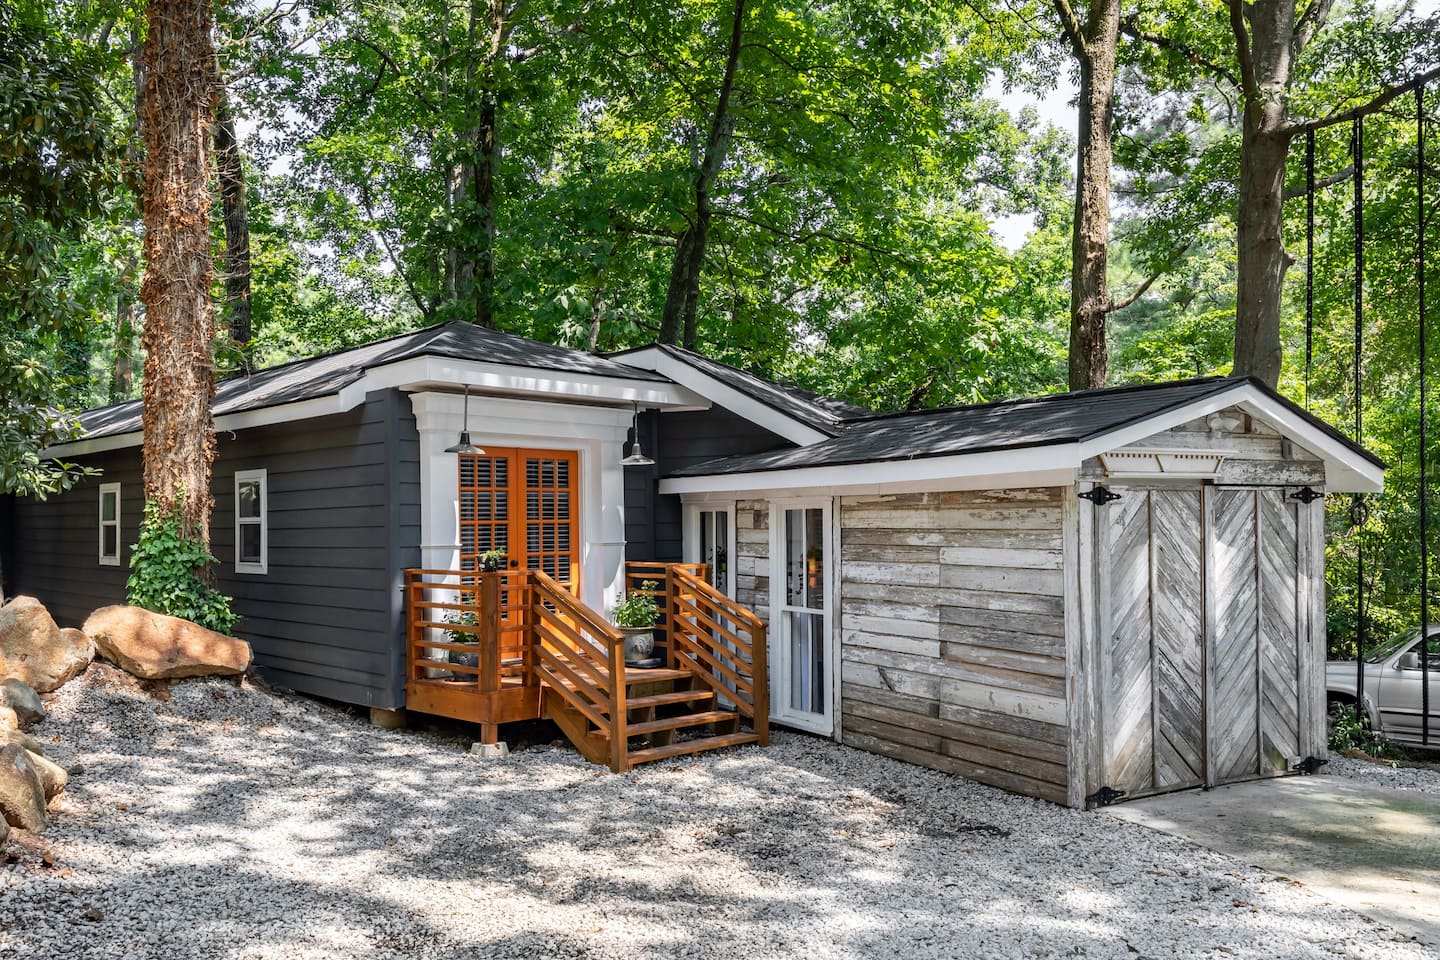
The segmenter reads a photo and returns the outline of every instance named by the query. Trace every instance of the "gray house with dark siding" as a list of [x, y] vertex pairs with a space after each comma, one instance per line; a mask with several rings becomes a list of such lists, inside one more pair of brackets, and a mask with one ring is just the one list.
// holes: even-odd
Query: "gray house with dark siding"
[[[771, 382], [675, 347], [657, 346], [600, 357], [454, 322], [218, 384], [212, 537], [222, 589], [233, 596], [259, 669], [281, 687], [382, 709], [405, 706], [404, 570], [469, 570], [483, 551], [503, 546], [512, 564], [549, 573], [595, 611], [608, 609], [623, 592], [627, 560], [706, 563], [714, 587], [767, 622], [770, 717], [776, 723], [1064, 804], [1081, 807], [1104, 786], [1136, 795], [1288, 772], [1296, 760], [1325, 753], [1323, 505], [1312, 493], [1379, 491], [1384, 465], [1319, 420], [1255, 381], [1206, 379], [884, 416]], [[139, 404], [130, 402], [85, 413], [85, 437], [51, 452], [104, 470], [61, 497], [0, 503], [7, 592], [37, 595], [63, 624], [78, 625], [93, 607], [120, 601], [140, 515]], [[635, 430], [654, 464], [625, 467]], [[483, 454], [448, 452], [464, 428]]]

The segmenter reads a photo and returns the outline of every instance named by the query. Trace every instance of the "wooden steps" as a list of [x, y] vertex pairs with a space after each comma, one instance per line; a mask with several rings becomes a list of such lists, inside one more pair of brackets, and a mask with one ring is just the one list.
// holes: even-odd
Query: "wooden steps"
[[[625, 770], [636, 764], [760, 741], [756, 734], [738, 731], [740, 717], [735, 712], [715, 708], [716, 691], [698, 681], [692, 672], [682, 669], [658, 668], [626, 672]], [[610, 704], [590, 703], [587, 709], [595, 715], [589, 716], [574, 705], [579, 689], [570, 681], [545, 680], [545, 711], [590, 762], [613, 765], [609, 726]], [[714, 733], [678, 741], [675, 736], [683, 731], [696, 731], [709, 727]], [[602, 727], [597, 721], [602, 718], [608, 722]]]
[[709, 711], [627, 724], [627, 734], [631, 737], [643, 737], [653, 733], [701, 726], [734, 723], [737, 715], [731, 711], [719, 710]]
[[680, 741], [665, 745], [645, 749], [628, 751], [631, 764], [649, 762], [721, 748], [759, 742], [759, 738], [756, 734], [748, 732], [738, 732], [708, 737]]

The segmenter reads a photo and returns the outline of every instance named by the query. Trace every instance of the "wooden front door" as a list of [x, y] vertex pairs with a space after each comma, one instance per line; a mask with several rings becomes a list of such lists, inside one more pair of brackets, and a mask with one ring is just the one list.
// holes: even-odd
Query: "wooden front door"
[[578, 593], [580, 578], [579, 498], [578, 455], [572, 451], [490, 448], [482, 455], [459, 456], [459, 508], [461, 569], [478, 569], [480, 555], [495, 549], [505, 550], [508, 568], [540, 570]]
[[1209, 487], [1157, 489], [1115, 487], [1121, 499], [1095, 511], [1099, 594], [1100, 662], [1101, 784], [1137, 795], [1279, 774], [1316, 748], [1309, 731], [1313, 702], [1306, 581], [1309, 515], [1280, 488]]

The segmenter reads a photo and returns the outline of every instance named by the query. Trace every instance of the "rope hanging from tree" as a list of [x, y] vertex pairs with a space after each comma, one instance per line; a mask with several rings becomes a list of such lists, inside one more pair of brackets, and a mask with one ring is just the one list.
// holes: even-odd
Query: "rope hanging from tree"
[[[1353, 193], [1354, 269], [1354, 356], [1353, 363], [1354, 439], [1357, 445], [1363, 443], [1363, 406], [1362, 383], [1364, 255], [1363, 208], [1364, 155], [1363, 146], [1363, 120], [1358, 117], [1352, 121]], [[1364, 698], [1364, 678], [1365, 672], [1364, 649], [1366, 633], [1364, 546], [1363, 528], [1368, 518], [1368, 508], [1361, 493], [1355, 493], [1352, 500], [1350, 516], [1356, 539], [1356, 568], [1355, 579], [1356, 601], [1356, 651], [1357, 711]]]
[[1419, 358], [1419, 515], [1421, 571], [1420, 616], [1422, 641], [1420, 645], [1422, 745], [1430, 744], [1430, 727], [1429, 594], [1428, 463], [1427, 411], [1428, 403], [1427, 378], [1428, 370], [1426, 301], [1425, 160], [1425, 87], [1423, 83], [1415, 89], [1417, 133], [1416, 187], [1417, 191], [1417, 311]]
[[1308, 412], [1310, 402], [1310, 385], [1313, 360], [1314, 292], [1314, 224], [1315, 202], [1315, 130], [1309, 127], [1306, 131], [1306, 284], [1305, 307], [1306, 342], [1305, 361], [1305, 407]]

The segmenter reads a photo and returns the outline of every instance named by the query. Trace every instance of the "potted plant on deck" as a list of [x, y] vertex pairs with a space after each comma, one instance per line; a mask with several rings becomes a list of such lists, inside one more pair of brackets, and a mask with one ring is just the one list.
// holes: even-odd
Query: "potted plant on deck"
[[640, 587], [640, 591], [632, 591], [613, 608], [612, 620], [625, 636], [625, 663], [631, 666], [648, 666], [654, 649], [654, 628], [659, 616], [659, 609], [654, 597], [650, 592], [658, 589], [659, 584], [654, 581], [644, 581]]
[[[504, 569], [506, 557], [505, 550], [497, 549], [482, 553], [478, 559], [479, 570], [483, 573], [493, 573]], [[458, 629], [446, 630], [447, 643], [461, 645], [474, 645], [478, 647], [479, 639], [478, 631]], [[479, 651], [453, 651], [448, 651], [447, 662], [460, 666], [479, 667]], [[456, 627], [479, 627], [479, 619], [475, 610], [469, 609], [446, 618], [446, 623]], [[452, 680], [471, 683], [478, 681], [478, 676], [468, 673], [452, 673]], [[475, 594], [461, 593], [462, 602], [474, 602]]]

